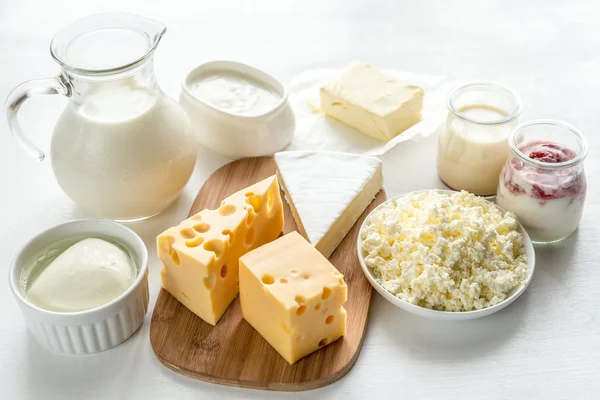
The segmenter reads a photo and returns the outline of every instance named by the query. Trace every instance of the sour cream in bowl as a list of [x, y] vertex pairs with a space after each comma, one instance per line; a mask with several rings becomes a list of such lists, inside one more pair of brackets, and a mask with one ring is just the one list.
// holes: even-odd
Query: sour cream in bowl
[[285, 147], [291, 142], [295, 128], [295, 118], [288, 100], [287, 90], [279, 81], [261, 70], [244, 64], [231, 61], [213, 61], [201, 65], [191, 71], [183, 81], [180, 99], [181, 104], [188, 115], [192, 129], [201, 145], [220, 154], [230, 158], [254, 157], [271, 155]]

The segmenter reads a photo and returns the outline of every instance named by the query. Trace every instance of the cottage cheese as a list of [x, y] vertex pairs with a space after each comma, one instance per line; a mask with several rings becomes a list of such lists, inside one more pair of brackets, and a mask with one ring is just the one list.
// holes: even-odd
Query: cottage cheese
[[449, 195], [435, 191], [429, 191], [399, 198], [380, 207], [369, 216], [361, 236], [362, 249], [366, 255], [365, 262], [383, 288], [404, 301], [426, 308], [443, 311], [468, 311], [486, 308], [502, 302], [509, 291], [523, 282], [527, 275], [527, 265], [523, 236], [519, 231], [515, 216], [509, 212], [503, 213], [490, 202], [464, 191]]

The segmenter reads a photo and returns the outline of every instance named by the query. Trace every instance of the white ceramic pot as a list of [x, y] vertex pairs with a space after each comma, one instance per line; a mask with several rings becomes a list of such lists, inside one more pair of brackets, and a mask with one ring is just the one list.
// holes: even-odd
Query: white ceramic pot
[[[10, 267], [9, 282], [12, 291], [20, 307], [31, 333], [41, 345], [53, 351], [69, 354], [86, 354], [100, 352], [116, 346], [126, 340], [142, 325], [148, 306], [149, 299], [147, 266], [148, 258], [147, 249], [139, 236], [128, 228], [112, 221], [87, 219], [72, 221], [52, 227], [31, 239], [16, 255]], [[28, 301], [22, 283], [24, 269], [28, 266], [32, 256], [62, 240], [77, 237], [104, 237], [113, 238], [128, 248], [139, 263], [135, 281], [127, 290], [118, 297], [105, 305], [89, 310], [77, 312], [54, 312], [37, 307]]]
[[[192, 131], [196, 136], [200, 144], [220, 154], [230, 158], [237, 158], [254, 157], [271, 155], [287, 146], [291, 142], [295, 128], [295, 117], [288, 100], [288, 93], [284, 86], [272, 76], [260, 70], [242, 63], [230, 61], [213, 61], [200, 65], [189, 72], [183, 82], [180, 97], [180, 102], [187, 114], [190, 121]], [[217, 108], [193, 95], [189, 85], [199, 76], [209, 74], [213, 72], [232, 72], [247, 76], [273, 89], [281, 96], [281, 100], [272, 108], [263, 114], [252, 116], [233, 114]]]

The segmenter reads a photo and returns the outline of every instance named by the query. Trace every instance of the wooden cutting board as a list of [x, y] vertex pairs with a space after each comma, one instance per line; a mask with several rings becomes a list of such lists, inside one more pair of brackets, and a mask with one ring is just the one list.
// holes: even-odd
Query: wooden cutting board
[[[346, 336], [290, 366], [242, 317], [239, 301], [237, 297], [215, 327], [203, 321], [181, 304], [164, 289], [160, 291], [151, 320], [150, 339], [155, 355], [166, 367], [187, 376], [205, 381], [227, 385], [268, 390], [297, 391], [312, 389], [327, 385], [341, 378], [352, 366], [356, 360], [363, 342], [370, 305], [372, 287], [364, 276], [357, 258], [356, 246], [358, 231], [363, 220], [370, 211], [385, 200], [385, 193], [381, 191], [329, 259], [343, 275], [348, 287], [348, 299], [345, 305], [348, 317]], [[190, 211], [191, 216], [206, 208], [218, 208], [222, 199], [275, 173], [275, 163], [272, 157], [264, 157], [239, 160], [224, 166], [211, 175], [201, 189]], [[283, 200], [285, 224], [283, 232], [287, 233], [297, 229], [288, 204]]]

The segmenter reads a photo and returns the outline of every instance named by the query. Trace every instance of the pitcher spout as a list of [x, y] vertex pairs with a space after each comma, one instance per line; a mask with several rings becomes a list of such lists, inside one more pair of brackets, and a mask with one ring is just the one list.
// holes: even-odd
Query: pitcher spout
[[75, 21], [57, 32], [51, 44], [51, 53], [55, 60], [68, 72], [83, 75], [105, 75], [136, 67], [152, 55], [166, 31], [166, 26], [156, 20], [132, 14], [120, 13], [105, 13], [91, 16]]
[[159, 43], [162, 37], [166, 32], [166, 26], [158, 21], [152, 19], [131, 14], [121, 14], [127, 18], [131, 18], [131, 22], [138, 21], [135, 27], [141, 30], [148, 38], [150, 45], [151, 45], [149, 50], [154, 50]]

